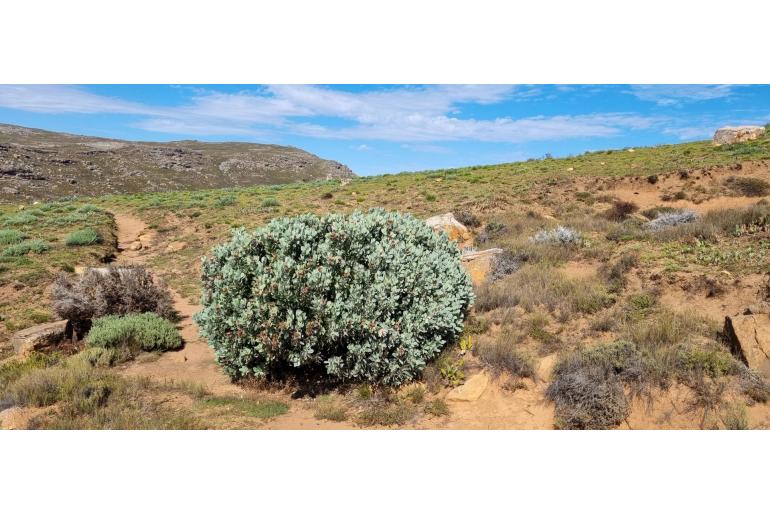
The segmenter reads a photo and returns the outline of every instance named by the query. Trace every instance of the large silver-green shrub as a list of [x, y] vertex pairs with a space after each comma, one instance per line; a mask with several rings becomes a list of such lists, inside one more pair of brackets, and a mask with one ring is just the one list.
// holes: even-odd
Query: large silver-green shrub
[[473, 296], [471, 282], [460, 264], [460, 252], [456, 245], [412, 216], [377, 209], [367, 213], [311, 215], [277, 219], [255, 231], [235, 230], [230, 241], [213, 249], [212, 254], [203, 260], [203, 309], [194, 317], [215, 352], [218, 361], [231, 377], [311, 377], [319, 374], [342, 381], [363, 381], [396, 386], [416, 377], [430, 360], [438, 355], [447, 343], [457, 340]]

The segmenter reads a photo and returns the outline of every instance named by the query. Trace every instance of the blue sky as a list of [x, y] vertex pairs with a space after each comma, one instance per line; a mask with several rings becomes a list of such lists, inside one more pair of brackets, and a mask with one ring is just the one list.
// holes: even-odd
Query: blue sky
[[725, 125], [770, 123], [770, 86], [724, 85], [349, 85], [320, 86], [316, 85], [86, 85], [0, 85], [0, 122], [87, 135], [134, 140], [167, 141], [192, 138], [204, 141], [244, 141], [297, 146], [325, 158], [341, 161], [361, 175], [516, 161], [545, 155], [564, 156], [594, 150], [708, 139], [716, 128]]

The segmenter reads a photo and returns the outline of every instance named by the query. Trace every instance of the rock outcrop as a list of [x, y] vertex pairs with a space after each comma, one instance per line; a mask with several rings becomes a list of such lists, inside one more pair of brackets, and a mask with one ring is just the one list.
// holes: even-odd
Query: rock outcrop
[[760, 313], [761, 314], [742, 315], [730, 317], [726, 317], [725, 322], [724, 332], [734, 354], [738, 356], [747, 366], [756, 370], [766, 377], [770, 379], [770, 314]]
[[425, 223], [435, 231], [440, 232], [445, 232], [450, 240], [456, 241], [460, 248], [468, 248], [473, 246], [473, 236], [470, 230], [456, 219], [452, 213], [446, 213], [441, 215], [437, 215], [427, 219]]
[[62, 320], [33, 326], [18, 332], [13, 335], [10, 340], [17, 355], [25, 356], [32, 352], [60, 342], [64, 340], [66, 336], [67, 320]]
[[736, 127], [724, 127], [717, 130], [714, 135], [713, 140], [713, 144], [717, 146], [722, 145], [726, 145], [754, 140], [761, 136], [765, 133], [765, 128], [760, 126], [740, 126]]

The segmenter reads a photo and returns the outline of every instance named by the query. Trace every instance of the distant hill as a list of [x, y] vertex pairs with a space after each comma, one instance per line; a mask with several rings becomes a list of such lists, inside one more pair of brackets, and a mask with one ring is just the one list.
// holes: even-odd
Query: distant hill
[[74, 135], [0, 124], [0, 202], [17, 202], [29, 200], [49, 200], [73, 195], [88, 196], [118, 193], [132, 193], [263, 185], [355, 177], [347, 166], [335, 161], [325, 160], [298, 148], [272, 145], [245, 143], [207, 143], [195, 141], [182, 141], [163, 143], [126, 141]]

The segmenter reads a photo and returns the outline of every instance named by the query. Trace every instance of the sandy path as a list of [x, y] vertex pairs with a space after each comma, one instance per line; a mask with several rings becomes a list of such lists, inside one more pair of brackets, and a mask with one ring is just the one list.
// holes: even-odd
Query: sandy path
[[[199, 309], [173, 290], [174, 306], [181, 318], [178, 327], [185, 344], [181, 351], [165, 353], [155, 361], [147, 362], [134, 362], [122, 371], [127, 375], [145, 376], [162, 381], [183, 381], [204, 384], [213, 394], [228, 394], [241, 393], [242, 389], [232, 383], [216, 363], [213, 351], [200, 337], [192, 315]], [[141, 219], [128, 214], [116, 213], [115, 218], [118, 230], [118, 254], [115, 264], [144, 264], [152, 254], [154, 234]], [[144, 245], [141, 250], [131, 250], [131, 245], [138, 241]]]

